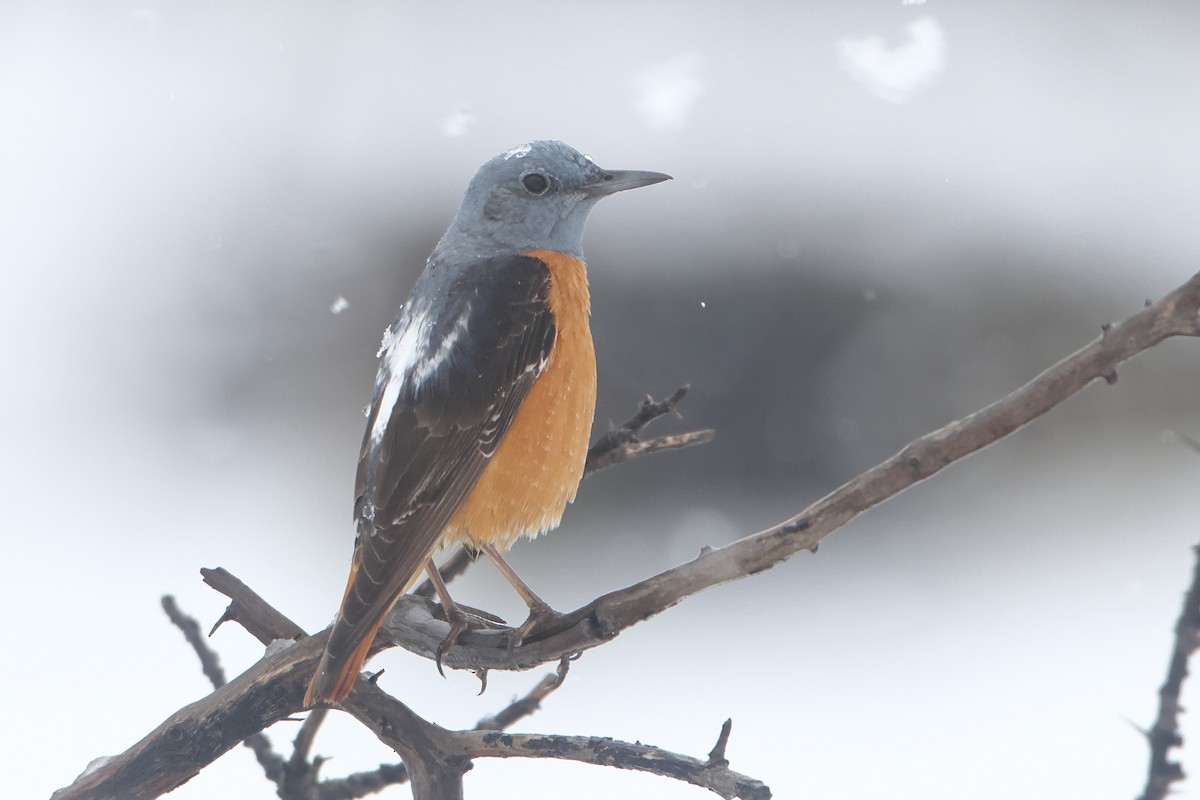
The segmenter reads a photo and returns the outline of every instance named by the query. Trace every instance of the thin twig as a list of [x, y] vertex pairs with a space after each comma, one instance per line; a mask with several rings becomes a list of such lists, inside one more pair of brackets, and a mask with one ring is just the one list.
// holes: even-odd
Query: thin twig
[[539, 709], [542, 701], [550, 694], [562, 685], [567, 675], [573, 657], [565, 655], [560, 661], [555, 673], [545, 675], [526, 695], [515, 699], [505, 708], [494, 714], [480, 720], [474, 727], [474, 731], [505, 730], [521, 719], [531, 715]]
[[1145, 732], [1150, 748], [1150, 757], [1146, 785], [1138, 800], [1164, 800], [1172, 791], [1172, 785], [1186, 778], [1181, 764], [1170, 759], [1170, 751], [1184, 743], [1177, 724], [1182, 709], [1180, 700], [1184, 682], [1188, 675], [1188, 660], [1200, 647], [1200, 546], [1193, 548], [1196, 560], [1191, 583], [1185, 596], [1183, 606], [1175, 628], [1175, 637], [1167, 677], [1159, 692], [1159, 708], [1156, 720], [1151, 729]]
[[161, 604], [170, 621], [184, 634], [185, 638], [196, 654], [200, 661], [203, 673], [208, 678], [214, 689], [224, 686], [227, 681], [216, 652], [208, 647], [202, 634], [197, 620], [181, 611], [178, 606], [173, 595], [164, 595], [161, 599]]
[[455, 738], [455, 743], [464, 757], [525, 757], [562, 759], [603, 766], [642, 771], [683, 781], [709, 790], [723, 798], [742, 798], [746, 800], [765, 800], [771, 797], [770, 789], [762, 782], [731, 770], [726, 764], [715, 764], [648, 745], [624, 742], [605, 737], [490, 733], [465, 733]]
[[672, 435], [668, 435], [645, 441], [632, 441], [625, 444], [618, 452], [620, 456], [619, 460], [608, 462], [607, 466], [622, 462], [630, 458], [647, 455], [658, 452], [680, 449], [712, 441], [716, 435], [716, 431], [711, 429], [705, 429]]
[[624, 423], [601, 436], [589, 449], [585, 463], [585, 476], [625, 461], [633, 457], [669, 449], [676, 449], [710, 441], [716, 435], [714, 430], [703, 430], [665, 437], [645, 442], [640, 441], [638, 436], [649, 423], [669, 414], [679, 415], [677, 406], [691, 388], [685, 384], [665, 400], [657, 401], [649, 395], [642, 401], [636, 414]]

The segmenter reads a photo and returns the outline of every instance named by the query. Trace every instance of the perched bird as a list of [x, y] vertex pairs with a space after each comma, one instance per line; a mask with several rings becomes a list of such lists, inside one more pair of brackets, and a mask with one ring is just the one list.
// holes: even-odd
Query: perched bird
[[[485, 163], [471, 181], [455, 217], [430, 257], [397, 321], [387, 330], [379, 354], [379, 368], [358, 465], [354, 513], [357, 535], [347, 588], [325, 650], [305, 696], [305, 706], [340, 702], [349, 694], [382, 621], [393, 604], [427, 568], [450, 617], [455, 611], [431, 557], [439, 547], [463, 542], [490, 556], [531, 608], [530, 623], [549, 609], [498, 555], [522, 535], [532, 537], [556, 527], [582, 476], [596, 394], [595, 358], [589, 323], [590, 301], [581, 244], [586, 218], [597, 201], [611, 194], [670, 179], [657, 172], [606, 170], [561, 141], [537, 141], [510, 150]], [[462, 627], [456, 627], [443, 646], [450, 645]]]

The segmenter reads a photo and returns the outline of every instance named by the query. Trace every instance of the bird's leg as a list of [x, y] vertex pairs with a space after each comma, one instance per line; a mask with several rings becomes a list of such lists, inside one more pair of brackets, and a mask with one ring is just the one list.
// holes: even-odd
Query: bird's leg
[[538, 596], [502, 557], [492, 544], [482, 544], [479, 549], [491, 559], [499, 571], [513, 587], [529, 608], [529, 615], [526, 621], [516, 630], [510, 647], [518, 647], [530, 632], [539, 626], [563, 616]]
[[469, 628], [467, 617], [455, 603], [451, 597], [433, 558], [427, 561], [426, 570], [430, 581], [440, 601], [450, 627], [449, 631], [438, 647], [435, 657], [435, 663], [440, 676], [445, 677], [441, 661], [444, 655], [456, 641], [459, 636]]
[[437, 649], [435, 661], [439, 674], [445, 677], [441, 661], [446, 652], [454, 645], [458, 638], [474, 624], [483, 627], [496, 624], [503, 625], [504, 620], [476, 609], [465, 610], [453, 600], [434, 560], [430, 558], [426, 565], [426, 572], [444, 611], [450, 630]]

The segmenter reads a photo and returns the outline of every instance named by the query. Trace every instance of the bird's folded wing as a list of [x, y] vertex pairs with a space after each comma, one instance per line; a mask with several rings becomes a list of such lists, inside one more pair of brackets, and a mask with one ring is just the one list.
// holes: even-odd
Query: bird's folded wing
[[374, 624], [419, 572], [437, 544], [441, 531], [466, 499], [509, 426], [529, 388], [550, 359], [557, 329], [547, 301], [550, 277], [546, 265], [534, 257], [510, 256], [475, 264], [468, 270], [440, 274], [428, 269], [413, 293], [413, 300], [386, 337], [358, 467], [355, 513], [359, 531], [351, 576], [340, 617], [351, 628]]

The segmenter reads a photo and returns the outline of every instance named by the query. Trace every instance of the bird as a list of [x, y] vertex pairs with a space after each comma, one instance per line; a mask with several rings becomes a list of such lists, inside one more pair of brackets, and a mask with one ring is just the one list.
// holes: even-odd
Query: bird
[[670, 175], [647, 171], [601, 169], [590, 157], [559, 141], [540, 140], [517, 146], [487, 161], [472, 178], [451, 223], [432, 252], [395, 322], [385, 332], [358, 462], [354, 501], [355, 543], [345, 593], [323, 653], [305, 694], [304, 707], [341, 703], [351, 692], [373, 641], [390, 608], [426, 570], [453, 624], [443, 649], [464, 629], [463, 614], [454, 607], [432, 557], [439, 548], [462, 543], [488, 556], [531, 608], [520, 636], [550, 610], [499, 555], [522, 536], [531, 538], [557, 527], [582, 478], [596, 399], [596, 362], [590, 327], [590, 299], [582, 242], [586, 219], [598, 201], [612, 194], [669, 180]]

